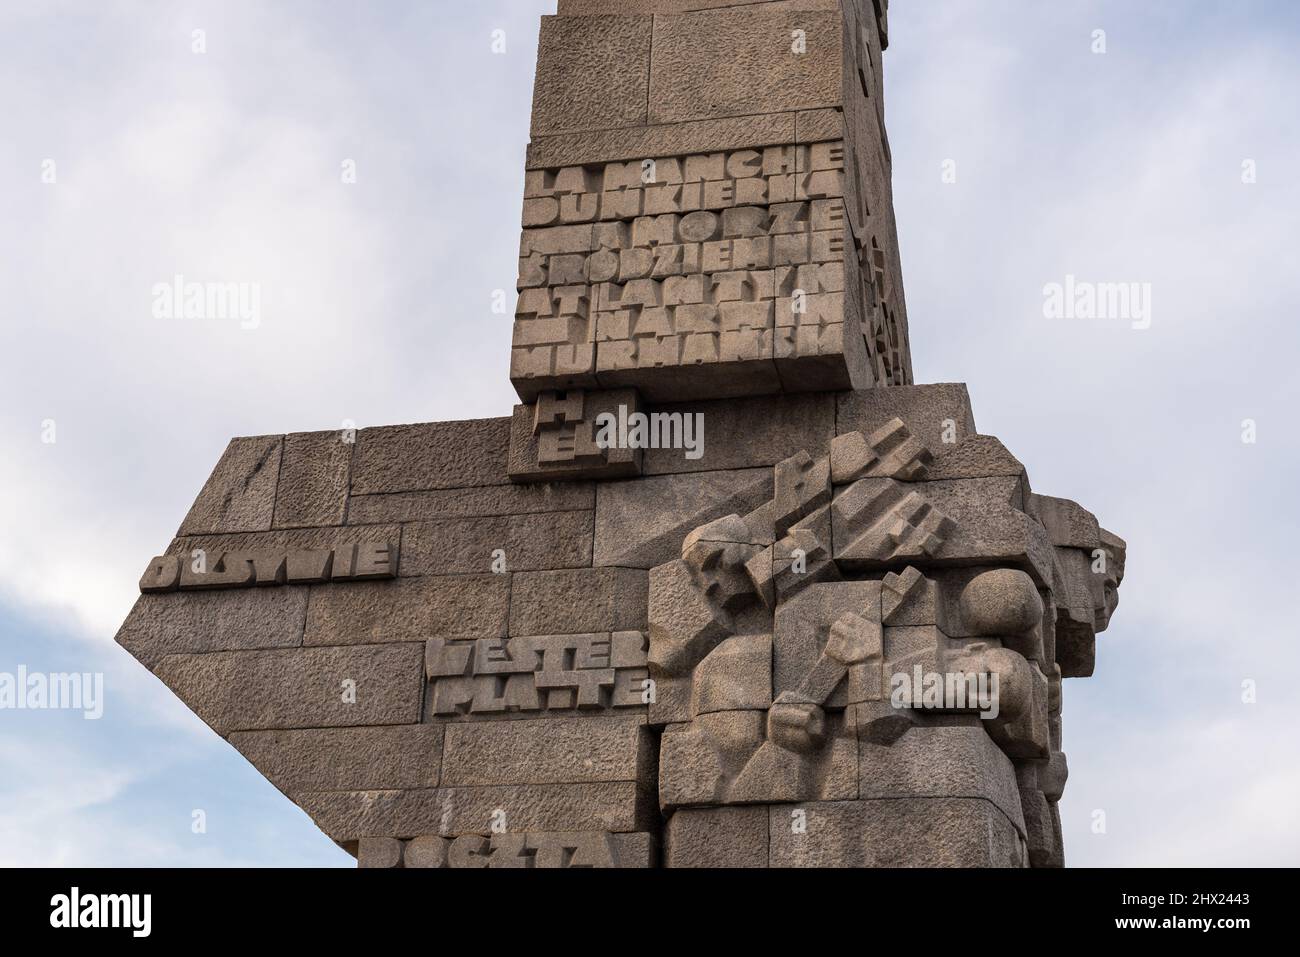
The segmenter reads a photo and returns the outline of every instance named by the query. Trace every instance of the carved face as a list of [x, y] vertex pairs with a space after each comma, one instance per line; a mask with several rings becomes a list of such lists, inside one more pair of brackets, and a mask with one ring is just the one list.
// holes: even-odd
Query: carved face
[[1119, 605], [1119, 587], [1124, 577], [1126, 557], [1126, 543], [1122, 539], [1103, 529], [1102, 534], [1102, 543], [1108, 555], [1103, 584], [1103, 602], [1101, 607], [1097, 609], [1097, 618], [1096, 630], [1101, 631], [1108, 627], [1109, 621]]

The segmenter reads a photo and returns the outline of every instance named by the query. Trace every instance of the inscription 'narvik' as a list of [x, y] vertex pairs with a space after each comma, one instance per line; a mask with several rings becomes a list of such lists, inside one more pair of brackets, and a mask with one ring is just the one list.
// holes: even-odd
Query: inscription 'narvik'
[[297, 585], [392, 578], [396, 573], [396, 549], [391, 543], [359, 543], [326, 549], [298, 550], [235, 550], [209, 554], [199, 550], [190, 556], [168, 555], [153, 558], [139, 582], [141, 593], [154, 593], [186, 590], [228, 589], [292, 584]]

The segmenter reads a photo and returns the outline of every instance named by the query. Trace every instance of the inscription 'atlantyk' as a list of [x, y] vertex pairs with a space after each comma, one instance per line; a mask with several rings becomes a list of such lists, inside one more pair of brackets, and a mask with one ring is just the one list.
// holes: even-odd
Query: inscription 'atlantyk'
[[187, 590], [229, 589], [262, 586], [315, 584], [334, 581], [352, 581], [391, 578], [395, 576], [397, 550], [391, 543], [360, 543], [324, 549], [272, 551], [267, 550], [206, 553], [200, 549], [189, 555], [167, 555], [153, 558], [138, 584], [143, 594]]

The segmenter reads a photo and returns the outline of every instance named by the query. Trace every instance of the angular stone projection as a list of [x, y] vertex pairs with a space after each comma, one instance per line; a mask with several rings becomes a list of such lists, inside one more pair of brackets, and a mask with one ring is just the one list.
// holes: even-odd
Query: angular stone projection
[[509, 374], [522, 403], [497, 419], [234, 439], [170, 542], [141, 562], [140, 597], [116, 639], [366, 868], [1062, 866], [1062, 680], [1094, 673], [1097, 637], [1116, 611], [1127, 546], [1078, 503], [1032, 492], [1026, 469], [997, 438], [979, 434], [963, 384], [913, 385], [881, 96], [888, 0], [560, 0], [557, 15], [543, 19], [524, 192], [518, 299]]
[[911, 364], [890, 188], [890, 157], [884, 133], [879, 61], [884, 44], [883, 17], [870, 2], [794, 2], [725, 6], [705, 2], [563, 3], [558, 16], [543, 18], [525, 195], [511, 379], [526, 403], [551, 390], [635, 388], [650, 402], [910, 384]]

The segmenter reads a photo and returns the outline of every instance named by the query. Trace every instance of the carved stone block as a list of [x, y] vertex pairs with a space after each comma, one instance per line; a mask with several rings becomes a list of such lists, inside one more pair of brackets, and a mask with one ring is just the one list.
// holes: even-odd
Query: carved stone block
[[509, 378], [522, 401], [511, 417], [233, 440], [171, 543], [148, 567], [119, 641], [367, 867], [408, 869], [693, 866], [1059, 866], [1063, 861], [1059, 807], [1067, 775], [1062, 739], [1062, 678], [1091, 674], [1123, 580], [1127, 546], [1077, 503], [1032, 493], [1024, 466], [995, 438], [978, 435], [964, 385], [914, 386], [884, 118], [882, 52], [889, 40], [887, 0], [739, 3], [729, 0], [560, 0], [560, 15], [543, 19], [524, 190]]
[[283, 441], [281, 436], [241, 438], [232, 440], [181, 525], [178, 535], [262, 531], [272, 528]]
[[533, 832], [522, 834], [464, 835], [450, 839], [439, 835], [425, 835], [407, 840], [384, 837], [366, 837], [358, 841], [358, 866], [362, 868], [489, 868], [555, 869], [562, 868], [645, 868], [654, 866], [654, 839], [650, 833], [612, 833], [600, 831], [575, 832]]
[[778, 805], [770, 808], [770, 867], [1022, 867], [1027, 864], [1025, 842], [1009, 819], [989, 801], [967, 798], [920, 798], [808, 803], [796, 808]]
[[647, 571], [623, 568], [602, 568], [520, 573], [514, 575], [510, 584], [510, 615], [509, 630], [511, 635], [574, 634], [602, 631], [640, 630], [647, 627]]
[[489, 638], [467, 642], [430, 639], [425, 649], [425, 669], [431, 683], [425, 702], [428, 720], [449, 720], [463, 717], [486, 718], [544, 714], [585, 713], [642, 708], [647, 704], [648, 678], [645, 635], [640, 632], [629, 631], [609, 633]]
[[365, 727], [234, 732], [228, 740], [277, 787], [291, 795], [303, 792], [331, 790], [386, 790], [437, 787], [442, 766], [444, 733], [442, 726], [422, 724]]
[[534, 135], [645, 124], [649, 81], [652, 17], [645, 16], [595, 17], [551, 17], [542, 17], [531, 127]]
[[351, 727], [413, 723], [419, 721], [422, 679], [419, 644], [402, 643], [338, 648], [300, 648], [169, 655], [158, 664], [155, 673], [211, 727], [223, 734], [235, 731], [273, 729]]
[[[509, 470], [511, 480], [517, 482], [545, 482], [584, 479], [624, 478], [641, 474], [645, 445], [629, 444], [626, 427], [616, 427], [641, 413], [641, 402], [636, 390], [587, 391], [572, 389], [566, 392], [538, 391], [533, 404], [516, 406], [511, 427]], [[607, 440], [602, 437], [602, 416], [611, 416], [615, 425]]]
[[424, 577], [355, 584], [345, 588], [325, 587], [311, 589], [303, 640], [306, 645], [366, 644], [399, 641], [422, 641], [431, 636], [484, 637], [502, 636], [506, 633], [511, 593], [511, 575], [490, 574], [475, 576]]
[[667, 820], [665, 845], [665, 866], [671, 868], [765, 868], [768, 864], [768, 809], [764, 806], [730, 806], [720, 807], [679, 809]]
[[547, 784], [645, 780], [655, 767], [656, 755], [642, 716], [573, 718], [551, 717], [536, 720], [480, 721], [447, 725], [441, 783], [447, 787], [520, 783]]
[[529, 401], [543, 391], [634, 387], [651, 401], [826, 390], [907, 381], [898, 357], [877, 356], [878, 349], [906, 351], [897, 334], [876, 328], [888, 318], [882, 266], [862, 267], [844, 207], [844, 143], [832, 142], [577, 165], [530, 172], [527, 186], [511, 376], [521, 397]]

